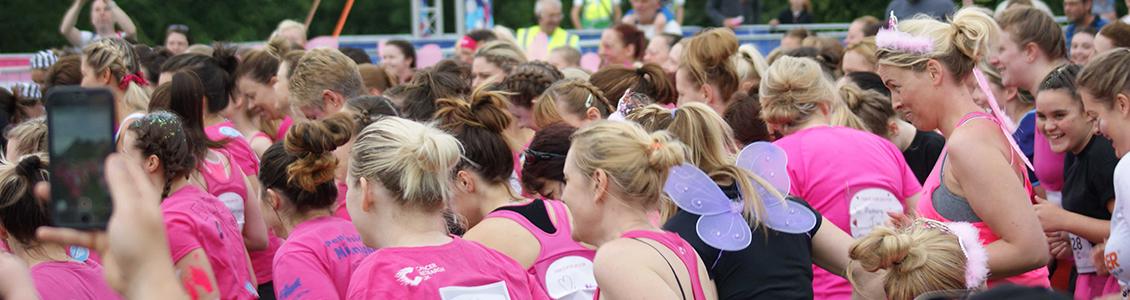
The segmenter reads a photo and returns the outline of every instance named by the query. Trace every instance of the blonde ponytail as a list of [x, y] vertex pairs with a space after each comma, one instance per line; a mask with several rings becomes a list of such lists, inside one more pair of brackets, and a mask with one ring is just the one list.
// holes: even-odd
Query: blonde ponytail
[[610, 181], [609, 186], [613, 194], [630, 206], [646, 210], [657, 208], [661, 192], [666, 180], [669, 169], [684, 162], [687, 155], [686, 147], [664, 130], [650, 134], [635, 123], [616, 121], [599, 121], [576, 132], [572, 137], [572, 149], [571, 157], [575, 157], [574, 163], [584, 176], [592, 176], [598, 170], [605, 172]]
[[452, 173], [461, 155], [461, 145], [454, 137], [432, 126], [396, 117], [385, 117], [364, 128], [354, 143], [350, 159], [350, 174], [355, 178], [364, 178], [380, 184], [391, 192], [398, 204], [431, 212], [439, 212], [452, 197], [451, 184]]
[[762, 107], [761, 117], [766, 123], [778, 125], [783, 128], [789, 128], [806, 123], [812, 116], [820, 113], [819, 106], [823, 103], [827, 108], [830, 125], [848, 127], [862, 130], [866, 130], [859, 118], [853, 114], [844, 102], [838, 99], [833, 85], [825, 76], [820, 66], [813, 59], [782, 56], [770, 66], [761, 84], [760, 91]]
[[[849, 257], [866, 271], [886, 270], [883, 287], [889, 300], [909, 300], [928, 292], [947, 290], [962, 290], [966, 288], [966, 274], [967, 261], [957, 235], [921, 224], [928, 221], [918, 221], [906, 228], [896, 229], [883, 226], [877, 227], [866, 236], [854, 242], [849, 251]], [[851, 275], [851, 268], [848, 268], [848, 278], [855, 285]]]

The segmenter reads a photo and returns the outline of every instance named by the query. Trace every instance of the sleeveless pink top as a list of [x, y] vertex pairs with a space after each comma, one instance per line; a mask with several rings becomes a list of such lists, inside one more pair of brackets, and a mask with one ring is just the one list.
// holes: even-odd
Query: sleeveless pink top
[[[669, 232], [658, 232], [641, 230], [627, 231], [620, 236], [623, 238], [642, 239], [649, 239], [659, 243], [667, 248], [677, 255], [687, 270], [690, 278], [690, 283], [695, 300], [705, 300], [706, 298], [701, 282], [699, 280], [699, 275], [697, 267], [697, 254], [692, 246], [675, 233]], [[594, 300], [599, 299], [599, 287], [594, 298]]]
[[[933, 198], [934, 192], [941, 186], [942, 174], [942, 165], [946, 158], [948, 151], [948, 142], [941, 152], [940, 157], [923, 186], [922, 193], [916, 209], [921, 217], [944, 222], [950, 221], [935, 210]], [[1046, 267], [1041, 267], [1026, 273], [1003, 279], [989, 280], [987, 284], [991, 287], [1001, 284], [1008, 283], [1031, 286], [1049, 287], [1048, 273]], [[979, 231], [979, 238], [984, 246], [1000, 239], [985, 222], [971, 222]], [[987, 119], [994, 122], [999, 126], [1000, 122], [989, 114], [978, 112], [965, 115], [958, 123], [959, 127], [975, 119]], [[1021, 172], [1026, 190], [1030, 199], [1034, 203], [1034, 193], [1026, 172]], [[1013, 153], [1013, 157], [1018, 154]]]
[[557, 230], [553, 233], [547, 233], [531, 222], [524, 216], [514, 211], [508, 210], [496, 210], [487, 215], [486, 218], [502, 218], [514, 221], [531, 233], [538, 241], [541, 247], [541, 251], [534, 263], [527, 271], [537, 278], [538, 282], [552, 299], [562, 299], [569, 295], [582, 294], [592, 295], [596, 288], [596, 282], [593, 273], [593, 265], [592, 261], [595, 255], [595, 250], [587, 249], [572, 239], [572, 230], [564, 203], [553, 200], [533, 200], [542, 201], [553, 210], [553, 219], [557, 221], [554, 226]]
[[224, 148], [218, 149], [209, 149], [210, 152], [218, 154], [222, 159], [218, 161], [204, 159], [199, 168], [207, 188], [207, 192], [216, 197], [231, 211], [242, 231], [242, 227], [245, 222], [245, 204], [248, 197], [248, 189], [245, 180], [244, 173], [236, 166], [231, 156]]

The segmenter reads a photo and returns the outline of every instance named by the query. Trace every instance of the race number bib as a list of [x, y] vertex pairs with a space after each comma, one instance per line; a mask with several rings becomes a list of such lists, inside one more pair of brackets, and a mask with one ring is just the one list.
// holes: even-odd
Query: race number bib
[[903, 205], [895, 195], [888, 191], [877, 188], [867, 188], [854, 193], [850, 199], [849, 214], [850, 212], [850, 228], [852, 236], [857, 239], [866, 235], [875, 227], [886, 224], [889, 218], [888, 212], [899, 212], [903, 211]]
[[593, 271], [593, 263], [588, 259], [576, 256], [568, 256], [557, 259], [545, 270], [545, 285], [548, 295], [554, 299], [592, 299], [597, 286]]
[[471, 287], [466, 287], [452, 286], [439, 288], [439, 292], [442, 300], [511, 300], [507, 287], [504, 281], [499, 281], [494, 283], [486, 285]]
[[225, 192], [216, 197], [228, 208], [228, 210], [233, 214], [241, 233], [245, 222], [245, 214], [244, 199], [239, 194], [231, 192]]
[[1074, 234], [1068, 233], [1075, 262], [1076, 269], [1079, 274], [1092, 273], [1096, 272], [1095, 266], [1091, 258], [1092, 247], [1093, 247], [1092, 243], [1085, 239]]

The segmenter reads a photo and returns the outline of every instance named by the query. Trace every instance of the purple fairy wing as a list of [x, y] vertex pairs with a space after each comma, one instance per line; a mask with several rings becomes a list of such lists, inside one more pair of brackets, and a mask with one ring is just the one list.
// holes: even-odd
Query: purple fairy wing
[[762, 222], [768, 227], [774, 230], [787, 233], [798, 234], [806, 233], [810, 231], [816, 226], [817, 220], [816, 216], [812, 211], [801, 204], [794, 201], [777, 198], [762, 198], [764, 202], [766, 215]]
[[714, 215], [730, 211], [732, 201], [720, 190], [715, 182], [710, 177], [695, 166], [690, 164], [682, 164], [671, 169], [663, 190], [668, 194], [678, 207], [685, 211], [702, 216]]
[[[748, 222], [744, 219], [740, 213], [735, 213], [729, 212], [721, 214], [708, 216], [701, 216], [697, 223], [696, 230], [700, 238], [707, 244], [718, 249], [728, 251], [735, 251], [742, 250], [751, 244], [751, 230]], [[741, 202], [735, 202], [737, 205]]]
[[791, 185], [787, 170], [788, 157], [783, 149], [771, 143], [765, 142], [755, 142], [745, 147], [738, 155], [737, 162], [737, 166], [744, 168], [761, 177], [773, 185], [780, 193], [785, 194], [789, 193]]

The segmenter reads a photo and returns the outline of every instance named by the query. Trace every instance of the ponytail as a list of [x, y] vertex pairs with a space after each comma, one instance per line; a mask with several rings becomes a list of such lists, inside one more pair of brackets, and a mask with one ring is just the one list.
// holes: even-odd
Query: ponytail
[[502, 183], [508, 181], [513, 171], [513, 153], [502, 132], [515, 121], [507, 109], [506, 96], [500, 92], [489, 91], [483, 86], [473, 92], [469, 99], [453, 98], [439, 99], [436, 115], [438, 127], [452, 134], [463, 145], [465, 159], [461, 160], [456, 169], [471, 169], [476, 171], [487, 181], [493, 183]]

